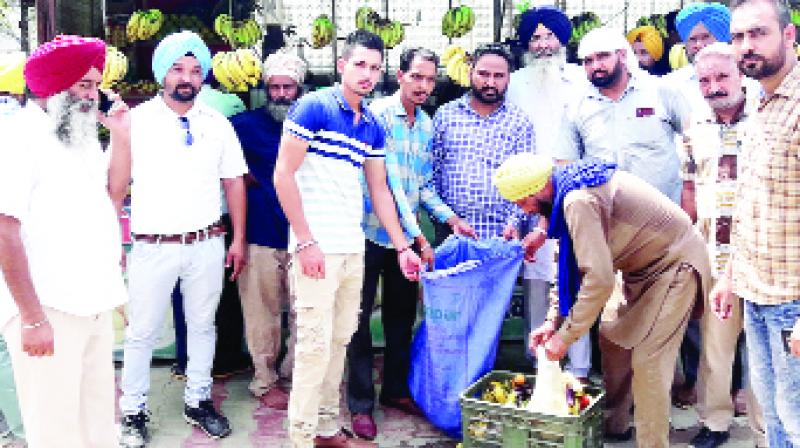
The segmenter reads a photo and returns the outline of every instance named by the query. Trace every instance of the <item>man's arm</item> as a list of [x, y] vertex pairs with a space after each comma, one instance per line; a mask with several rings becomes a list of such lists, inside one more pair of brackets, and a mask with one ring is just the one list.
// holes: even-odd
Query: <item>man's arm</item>
[[[603, 307], [614, 290], [615, 280], [611, 251], [606, 242], [606, 236], [600, 217], [600, 207], [591, 196], [584, 194], [583, 197], [565, 204], [565, 214], [579, 270], [583, 274], [579, 289], [572, 308], [557, 333], [567, 345], [571, 344], [588, 331], [600, 315]], [[574, 192], [570, 194], [583, 194], [580, 192]]]
[[297, 252], [304, 275], [313, 278], [325, 278], [324, 255], [314, 240], [304, 213], [299, 189], [295, 176], [305, 157], [309, 146], [307, 142], [284, 131], [281, 141], [273, 179], [279, 201], [298, 242], [298, 247], [304, 247]]
[[414, 252], [409, 249], [409, 244], [404, 235], [398, 217], [393, 197], [388, 187], [386, 177], [386, 170], [383, 158], [368, 158], [364, 164], [365, 176], [374, 211], [382, 225], [386, 230], [394, 246], [397, 250], [401, 269], [406, 277], [413, 281], [419, 278], [420, 261]]
[[98, 121], [110, 130], [110, 154], [107, 190], [117, 212], [120, 213], [123, 201], [126, 196], [131, 177], [131, 123], [130, 112], [127, 105], [121, 101], [119, 95], [111, 93], [109, 97], [114, 103], [108, 115], [98, 112]]
[[696, 197], [695, 192], [695, 185], [694, 181], [683, 181], [683, 187], [681, 195], [681, 207], [690, 217], [693, 223], [697, 223]]
[[226, 178], [222, 179], [222, 183], [227, 201], [229, 214], [232, 226], [232, 241], [226, 257], [226, 267], [233, 266], [233, 271], [229, 279], [233, 281], [239, 276], [246, 262], [246, 238], [245, 234], [246, 218], [246, 193], [243, 176], [232, 178]]
[[31, 356], [45, 356], [52, 355], [54, 351], [54, 335], [34, 288], [29, 269], [28, 259], [22, 241], [20, 231], [21, 227], [20, 220], [0, 213], [0, 269], [14, 301], [19, 309], [22, 326], [22, 349]]

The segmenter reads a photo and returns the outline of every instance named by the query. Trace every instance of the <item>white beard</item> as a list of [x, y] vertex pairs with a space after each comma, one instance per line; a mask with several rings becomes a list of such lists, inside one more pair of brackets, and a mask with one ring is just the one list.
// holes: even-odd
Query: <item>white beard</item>
[[538, 57], [533, 52], [526, 52], [523, 57], [524, 65], [530, 68], [531, 79], [535, 85], [550, 84], [547, 82], [561, 77], [566, 61], [566, 52], [563, 46], [557, 52], [550, 56]]
[[[66, 90], [50, 97], [46, 101], [47, 113], [54, 120], [56, 137], [66, 146], [70, 148], [86, 148], [98, 144], [98, 140], [96, 112], [96, 102], [92, 100], [80, 100], [70, 95]], [[80, 110], [85, 106], [91, 107], [87, 113]]]

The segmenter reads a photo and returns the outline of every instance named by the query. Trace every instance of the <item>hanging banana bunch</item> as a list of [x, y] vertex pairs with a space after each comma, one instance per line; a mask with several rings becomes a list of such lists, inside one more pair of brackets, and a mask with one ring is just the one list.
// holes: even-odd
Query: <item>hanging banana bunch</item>
[[123, 79], [127, 73], [128, 69], [128, 58], [116, 48], [110, 45], [106, 46], [106, 55], [104, 68], [102, 76], [101, 88], [108, 89], [112, 87], [112, 85]]
[[461, 5], [461, 6], [449, 9], [442, 18], [442, 34], [449, 38], [456, 38], [461, 37], [471, 31], [475, 24], [476, 18], [473, 10], [470, 6]]
[[247, 92], [250, 87], [255, 87], [261, 78], [262, 72], [261, 67], [261, 63], [255, 51], [248, 49], [239, 49], [232, 51], [216, 53], [212, 59], [212, 71], [216, 79], [230, 92]]
[[127, 24], [126, 29], [127, 36], [129, 41], [133, 42], [137, 40], [147, 40], [154, 36], [160, 29], [164, 21], [164, 16], [159, 9], [150, 9], [145, 11], [135, 11], [131, 16]]
[[456, 84], [462, 87], [470, 87], [470, 79], [469, 75], [470, 71], [469, 55], [463, 47], [456, 45], [449, 45], [443, 52], [441, 58], [441, 63], [446, 69], [445, 71], [448, 77], [452, 79]]
[[328, 16], [323, 14], [317, 17], [312, 23], [311, 44], [312, 48], [319, 49], [324, 47], [332, 43], [336, 33], [336, 29], [332, 21]]

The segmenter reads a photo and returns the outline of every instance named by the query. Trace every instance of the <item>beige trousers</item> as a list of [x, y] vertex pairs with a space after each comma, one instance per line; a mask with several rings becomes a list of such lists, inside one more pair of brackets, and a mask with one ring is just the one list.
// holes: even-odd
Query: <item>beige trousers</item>
[[[698, 396], [697, 409], [701, 422], [712, 431], [728, 431], [734, 416], [734, 407], [730, 392], [732, 381], [732, 372], [738, 339], [743, 329], [742, 299], [737, 299], [733, 304], [731, 317], [724, 321], [719, 319], [712, 311], [710, 304], [706, 304], [705, 311], [701, 319], [702, 345], [700, 355], [697, 392]], [[751, 428], [757, 437], [764, 435], [764, 423], [760, 407], [755, 397], [748, 387], [747, 396], [748, 417]]]
[[115, 425], [115, 394], [114, 367], [112, 358], [113, 342], [111, 311], [88, 317], [76, 316], [45, 307], [45, 313], [53, 328], [55, 344], [54, 355], [46, 357], [32, 357], [22, 351], [20, 317], [16, 316], [5, 328], [4, 332], [12, 362], [27, 443], [30, 448], [68, 447], [73, 448], [109, 448], [118, 446], [117, 433]]
[[[258, 245], [250, 244], [248, 250], [248, 261], [238, 280], [238, 286], [244, 319], [246, 341], [254, 366], [254, 375], [248, 389], [256, 396], [263, 396], [277, 381], [279, 376], [275, 369], [279, 369], [280, 376], [290, 378], [293, 361], [295, 334], [295, 315], [291, 296], [288, 285], [288, 273], [290, 257], [287, 251]], [[280, 367], [275, 365], [280, 350], [281, 336], [281, 312], [284, 305], [289, 305], [289, 338], [287, 342], [287, 354]]]
[[297, 337], [288, 414], [290, 445], [295, 448], [309, 448], [314, 446], [313, 440], [316, 435], [334, 435], [339, 429], [340, 386], [342, 381], [347, 346], [357, 327], [364, 270], [363, 253], [344, 255], [325, 255], [325, 269], [326, 275], [324, 279], [312, 279], [304, 275], [295, 256], [290, 271], [290, 277], [295, 298]]
[[663, 304], [658, 313], [655, 324], [645, 338], [631, 349], [625, 349], [604, 337], [601, 324], [600, 339], [604, 382], [606, 389], [605, 431], [618, 434], [625, 432], [629, 425], [629, 409], [633, 403], [637, 446], [652, 448], [667, 448], [669, 444], [670, 393], [675, 363], [698, 288], [696, 272], [691, 266], [682, 265], [674, 270], [666, 272], [659, 281], [670, 282], [666, 297], [649, 297], [646, 289], [637, 300], [663, 300]]

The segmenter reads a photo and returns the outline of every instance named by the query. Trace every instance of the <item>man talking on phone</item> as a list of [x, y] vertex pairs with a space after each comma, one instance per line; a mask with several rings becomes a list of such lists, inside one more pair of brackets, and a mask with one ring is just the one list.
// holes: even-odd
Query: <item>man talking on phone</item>
[[[61, 35], [35, 49], [24, 67], [25, 82], [36, 97], [30, 105], [0, 125], [4, 139], [0, 159], [0, 328], [11, 356], [27, 442], [29, 447], [116, 447], [112, 310], [127, 300], [120, 265], [120, 231], [114, 204], [120, 203], [126, 192], [130, 174], [130, 124], [127, 106], [117, 101], [107, 115], [98, 113], [98, 90], [102, 77], [107, 46], [99, 39]], [[103, 153], [96, 133], [98, 121], [111, 131], [111, 149]]]

